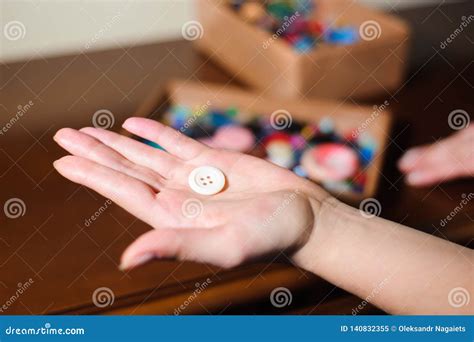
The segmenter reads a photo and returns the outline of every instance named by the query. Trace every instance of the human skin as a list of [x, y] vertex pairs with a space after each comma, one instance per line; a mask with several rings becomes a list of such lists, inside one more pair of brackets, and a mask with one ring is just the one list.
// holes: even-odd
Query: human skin
[[435, 143], [427, 145], [412, 148], [405, 153], [398, 163], [399, 168], [406, 176], [407, 183], [414, 186], [426, 186], [460, 177], [474, 177], [474, 124], [461, 130], [444, 139], [440, 140]]
[[[473, 303], [457, 308], [449, 304], [448, 295], [453, 288], [461, 287], [473, 294], [473, 251], [447, 241], [377, 217], [368, 218], [355, 209], [341, 203], [315, 184], [264, 160], [243, 154], [210, 148], [158, 122], [141, 118], [130, 118], [122, 125], [129, 132], [157, 143], [165, 148], [167, 152], [148, 146], [130, 138], [108, 131], [91, 127], [78, 130], [63, 128], [53, 138], [71, 154], [54, 162], [55, 167], [64, 177], [97, 191], [154, 228], [134, 241], [121, 256], [121, 269], [131, 269], [153, 259], [170, 258], [208, 263], [228, 268], [272, 254], [281, 254], [294, 264], [320, 276], [340, 287], [363, 298], [370, 298], [371, 303], [390, 313], [399, 314], [454, 314], [473, 313]], [[187, 184], [187, 177], [195, 167], [209, 165], [221, 169], [226, 177], [226, 187], [216, 195], [202, 196], [192, 191]], [[198, 215], [188, 215], [186, 206], [187, 200], [198, 204]]]

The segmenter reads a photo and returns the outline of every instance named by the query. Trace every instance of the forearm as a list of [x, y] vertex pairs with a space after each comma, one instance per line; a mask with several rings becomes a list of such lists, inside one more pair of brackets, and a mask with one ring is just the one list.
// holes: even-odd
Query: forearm
[[358, 210], [345, 205], [334, 199], [328, 199], [314, 206], [317, 210], [315, 226], [308, 241], [303, 248], [295, 254], [294, 259], [299, 266], [316, 274], [392, 314], [447, 313], [460, 314], [473, 312], [473, 303], [457, 308], [450, 305], [448, 295], [453, 288], [462, 287], [472, 295], [474, 291], [473, 251], [447, 241], [377, 217], [365, 218]]

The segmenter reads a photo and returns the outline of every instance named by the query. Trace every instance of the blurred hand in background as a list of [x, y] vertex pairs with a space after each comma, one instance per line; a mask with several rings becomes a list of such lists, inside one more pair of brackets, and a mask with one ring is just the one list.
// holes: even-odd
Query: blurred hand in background
[[452, 135], [433, 144], [416, 147], [409, 149], [400, 160], [398, 164], [399, 168], [406, 176], [407, 183], [414, 186], [424, 186], [453, 179], [460, 177], [474, 177], [474, 124]]

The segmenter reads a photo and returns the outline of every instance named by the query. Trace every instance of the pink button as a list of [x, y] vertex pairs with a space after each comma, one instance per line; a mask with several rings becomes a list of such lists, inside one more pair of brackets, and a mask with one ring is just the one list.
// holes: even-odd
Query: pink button
[[347, 146], [334, 143], [325, 143], [306, 150], [301, 159], [301, 165], [308, 174], [308, 177], [316, 181], [341, 181], [353, 176], [359, 167], [359, 162], [356, 151]]
[[252, 132], [248, 129], [244, 127], [235, 125], [228, 125], [219, 128], [215, 133], [213, 139], [213, 143], [214, 147], [235, 151], [242, 152], [246, 152], [252, 149], [254, 145], [255, 141], [255, 137]]

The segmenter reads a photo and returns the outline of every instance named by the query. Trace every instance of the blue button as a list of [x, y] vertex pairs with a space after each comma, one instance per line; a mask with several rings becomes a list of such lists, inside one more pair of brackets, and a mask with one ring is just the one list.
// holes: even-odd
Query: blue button
[[315, 39], [309, 36], [303, 36], [295, 41], [293, 46], [296, 51], [300, 53], [305, 53], [309, 51], [315, 46]]
[[307, 172], [304, 169], [301, 165], [298, 165], [293, 168], [293, 172], [297, 175], [304, 178], [307, 178], [308, 176]]
[[331, 43], [346, 45], [349, 45], [354, 43], [357, 42], [358, 38], [356, 30], [352, 27], [348, 26], [344, 27], [336, 28], [330, 28], [326, 33], [326, 40]]

